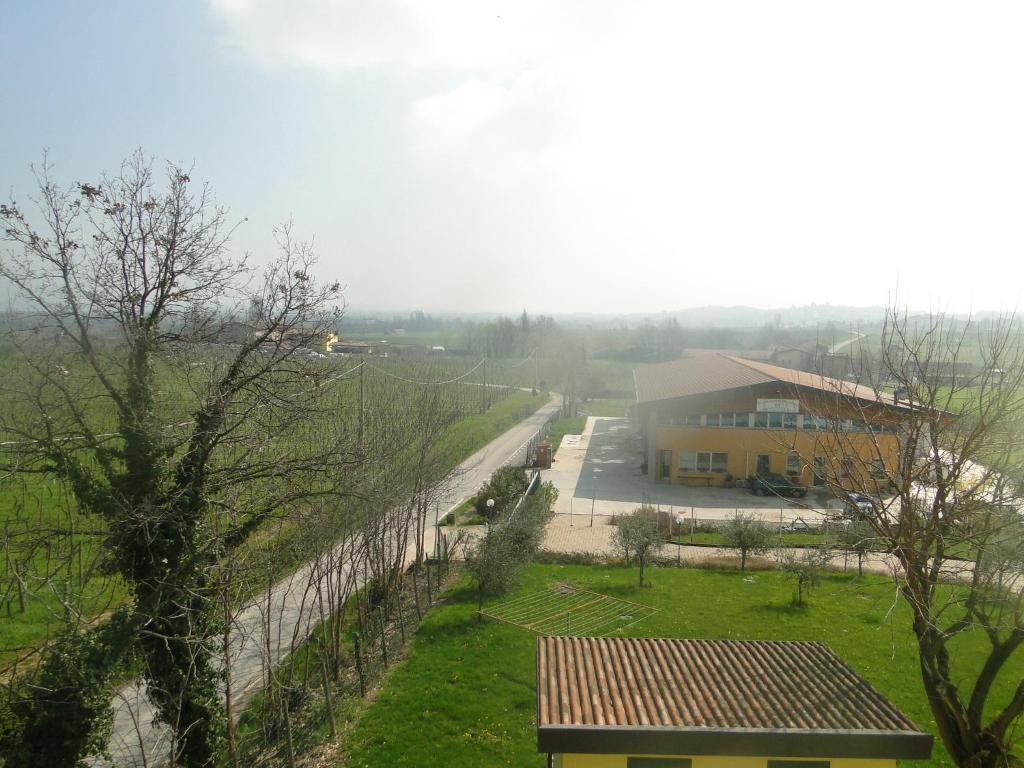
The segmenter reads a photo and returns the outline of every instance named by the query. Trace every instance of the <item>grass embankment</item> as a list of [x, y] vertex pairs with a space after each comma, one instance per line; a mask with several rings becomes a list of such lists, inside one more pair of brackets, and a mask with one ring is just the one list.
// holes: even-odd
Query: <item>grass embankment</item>
[[[382, 766], [444, 766], [448, 768], [498, 766], [544, 766], [545, 758], [535, 748], [535, 634], [493, 621], [476, 622], [474, 594], [463, 581], [424, 620], [405, 663], [392, 671], [348, 738], [346, 755], [337, 765], [359, 768]], [[829, 574], [814, 591], [806, 608], [792, 605], [794, 584], [778, 571], [747, 573], [666, 568], [650, 570], [653, 587], [638, 589], [636, 570], [607, 566], [531, 566], [515, 594], [524, 595], [560, 581], [659, 609], [656, 614], [628, 628], [623, 634], [661, 637], [814, 640], [825, 642], [924, 729], [936, 732], [920, 681], [909, 613], [904, 603], [894, 596], [892, 582], [882, 577]], [[965, 663], [953, 671], [965, 682], [983, 659], [985, 641], [980, 633], [968, 634], [954, 642], [956, 657]], [[1024, 660], [1017, 654], [993, 698], [1004, 703], [1024, 671]], [[954, 765], [937, 739], [931, 765]]]
[[624, 398], [602, 398], [588, 400], [579, 407], [580, 412], [590, 416], [601, 417], [626, 417], [628, 414], [628, 409], [630, 405], [634, 404], [635, 400]]
[[564, 436], [569, 435], [581, 434], [585, 428], [586, 422], [586, 416], [576, 416], [556, 420], [551, 425], [546, 439], [551, 444], [554, 455], [556, 454]]

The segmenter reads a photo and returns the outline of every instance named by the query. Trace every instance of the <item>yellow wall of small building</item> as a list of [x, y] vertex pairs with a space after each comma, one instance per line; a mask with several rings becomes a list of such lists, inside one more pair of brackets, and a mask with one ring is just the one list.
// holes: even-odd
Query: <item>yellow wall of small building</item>
[[[628, 755], [584, 754], [555, 755], [555, 768], [626, 768]], [[770, 757], [728, 756], [696, 756], [688, 758], [692, 760], [692, 768], [767, 768], [767, 760], [789, 760], [796, 759], [783, 756]], [[800, 760], [817, 761], [830, 760], [830, 768], [895, 768], [897, 761], [881, 759], [860, 759], [817, 757], [819, 758], [797, 758]], [[679, 755], [684, 758], [689, 756]]]
[[[725, 473], [682, 473], [679, 468], [679, 453], [692, 451], [728, 453], [727, 472], [735, 478], [744, 478], [755, 472], [758, 454], [769, 454], [770, 472], [786, 475], [788, 454], [795, 450], [800, 456], [802, 469], [799, 479], [800, 484], [810, 485], [812, 481], [812, 464], [815, 456], [823, 457], [830, 472], [837, 473], [842, 470], [842, 457], [853, 457], [852, 469], [855, 475], [865, 474], [872, 459], [881, 458], [890, 469], [895, 466], [899, 457], [899, 439], [893, 434], [844, 433], [838, 438], [834, 433], [798, 430], [715, 427], [655, 427], [655, 450], [672, 450], [672, 482], [680, 482], [712, 475], [712, 485], [724, 485]], [[867, 478], [857, 476], [857, 483], [861, 488]]]

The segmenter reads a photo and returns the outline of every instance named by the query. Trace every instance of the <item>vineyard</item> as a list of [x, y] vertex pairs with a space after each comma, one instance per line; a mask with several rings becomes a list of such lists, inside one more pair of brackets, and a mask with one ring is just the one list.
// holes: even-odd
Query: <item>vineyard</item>
[[[444, 359], [389, 359], [329, 358], [308, 361], [311, 385], [294, 396], [315, 399], [319, 418], [290, 425], [274, 423], [256, 397], [248, 429], [265, 432], [259, 449], [285, 454], [302, 444], [330, 443], [342, 435], [354, 452], [377, 458], [380, 470], [399, 468], [409, 457], [411, 444], [425, 427], [440, 427], [431, 447], [430, 472], [439, 477], [481, 446], [535, 410], [545, 400], [514, 388], [524, 380], [523, 371], [534, 367], [531, 359], [507, 361]], [[0, 666], [25, 657], [65, 621], [69, 608], [88, 616], [103, 616], [125, 598], [125, 584], [105, 572], [101, 543], [108, 532], [100, 520], [79, 513], [66, 486], [41, 472], [14, 474], [0, 480], [0, 514], [3, 569], [0, 576]], [[221, 363], [219, 353], [214, 350], [159, 371], [161, 399], [158, 412], [168, 431], [186, 430], [204, 378]], [[6, 455], [15, 455], [38, 426], [40, 409], [57, 429], [72, 429], [57, 404], [32, 402], [42, 394], [31, 390], [32, 372], [15, 370], [8, 363], [8, 381], [24, 381], [24, 392], [14, 383], [7, 387], [5, 423], [17, 426], [0, 437]], [[264, 522], [265, 533], [253, 537], [241, 553], [253, 573], [265, 574], [268, 558], [277, 574], [285, 572], [302, 558], [302, 549], [294, 540], [299, 531], [293, 518], [283, 514]], [[66, 376], [66, 386], [78, 392], [91, 430], [103, 440], [116, 440], [117, 420], [89, 377], [72, 369]], [[354, 487], [367, 481], [363, 477], [338, 478]], [[395, 477], [395, 488], [404, 488], [403, 478]], [[363, 466], [362, 474], [374, 474]]]

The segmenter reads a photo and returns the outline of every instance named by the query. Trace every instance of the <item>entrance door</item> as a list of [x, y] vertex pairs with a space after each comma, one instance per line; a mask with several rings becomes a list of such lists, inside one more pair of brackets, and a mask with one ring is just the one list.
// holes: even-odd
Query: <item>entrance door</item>
[[826, 474], [825, 457], [815, 456], [813, 462], [813, 473], [812, 484], [815, 486], [824, 486], [826, 483]]
[[757, 456], [756, 469], [756, 474], [764, 474], [770, 472], [770, 455], [766, 454], [760, 454]]
[[671, 477], [671, 472], [672, 450], [659, 450], [658, 453], [657, 475], [656, 479], [661, 480], [669, 480]]

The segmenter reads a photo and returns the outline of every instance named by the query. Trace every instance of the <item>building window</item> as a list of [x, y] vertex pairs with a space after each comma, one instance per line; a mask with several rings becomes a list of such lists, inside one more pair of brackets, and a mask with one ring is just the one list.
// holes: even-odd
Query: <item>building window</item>
[[711, 427], [715, 427], [720, 426], [719, 420], [720, 414], [708, 414], [705, 419], [705, 426]]
[[727, 472], [728, 460], [728, 454], [715, 452], [679, 452], [679, 470], [685, 472], [718, 472], [723, 473]]
[[816, 422], [816, 417], [806, 414], [802, 416], [802, 429], [812, 431], [816, 430], [817, 425]]
[[690, 758], [663, 757], [627, 757], [627, 768], [691, 768], [692, 762]]
[[743, 413], [733, 413], [734, 421], [734, 425], [737, 427], [749, 427], [749, 414], [745, 412]]
[[884, 460], [880, 459], [872, 459], [871, 463], [870, 474], [873, 479], [885, 479], [887, 476]]
[[767, 763], [768, 768], [830, 768], [830, 761], [800, 760], [768, 760]]
[[802, 463], [800, 455], [795, 451], [788, 453], [786, 469], [787, 474], [796, 475], [800, 475], [802, 471]]
[[785, 413], [787, 414], [783, 414], [783, 428], [788, 429], [796, 429], [797, 425], [797, 414]]
[[685, 417], [685, 426], [701, 426], [702, 419], [701, 415], [690, 415]]

